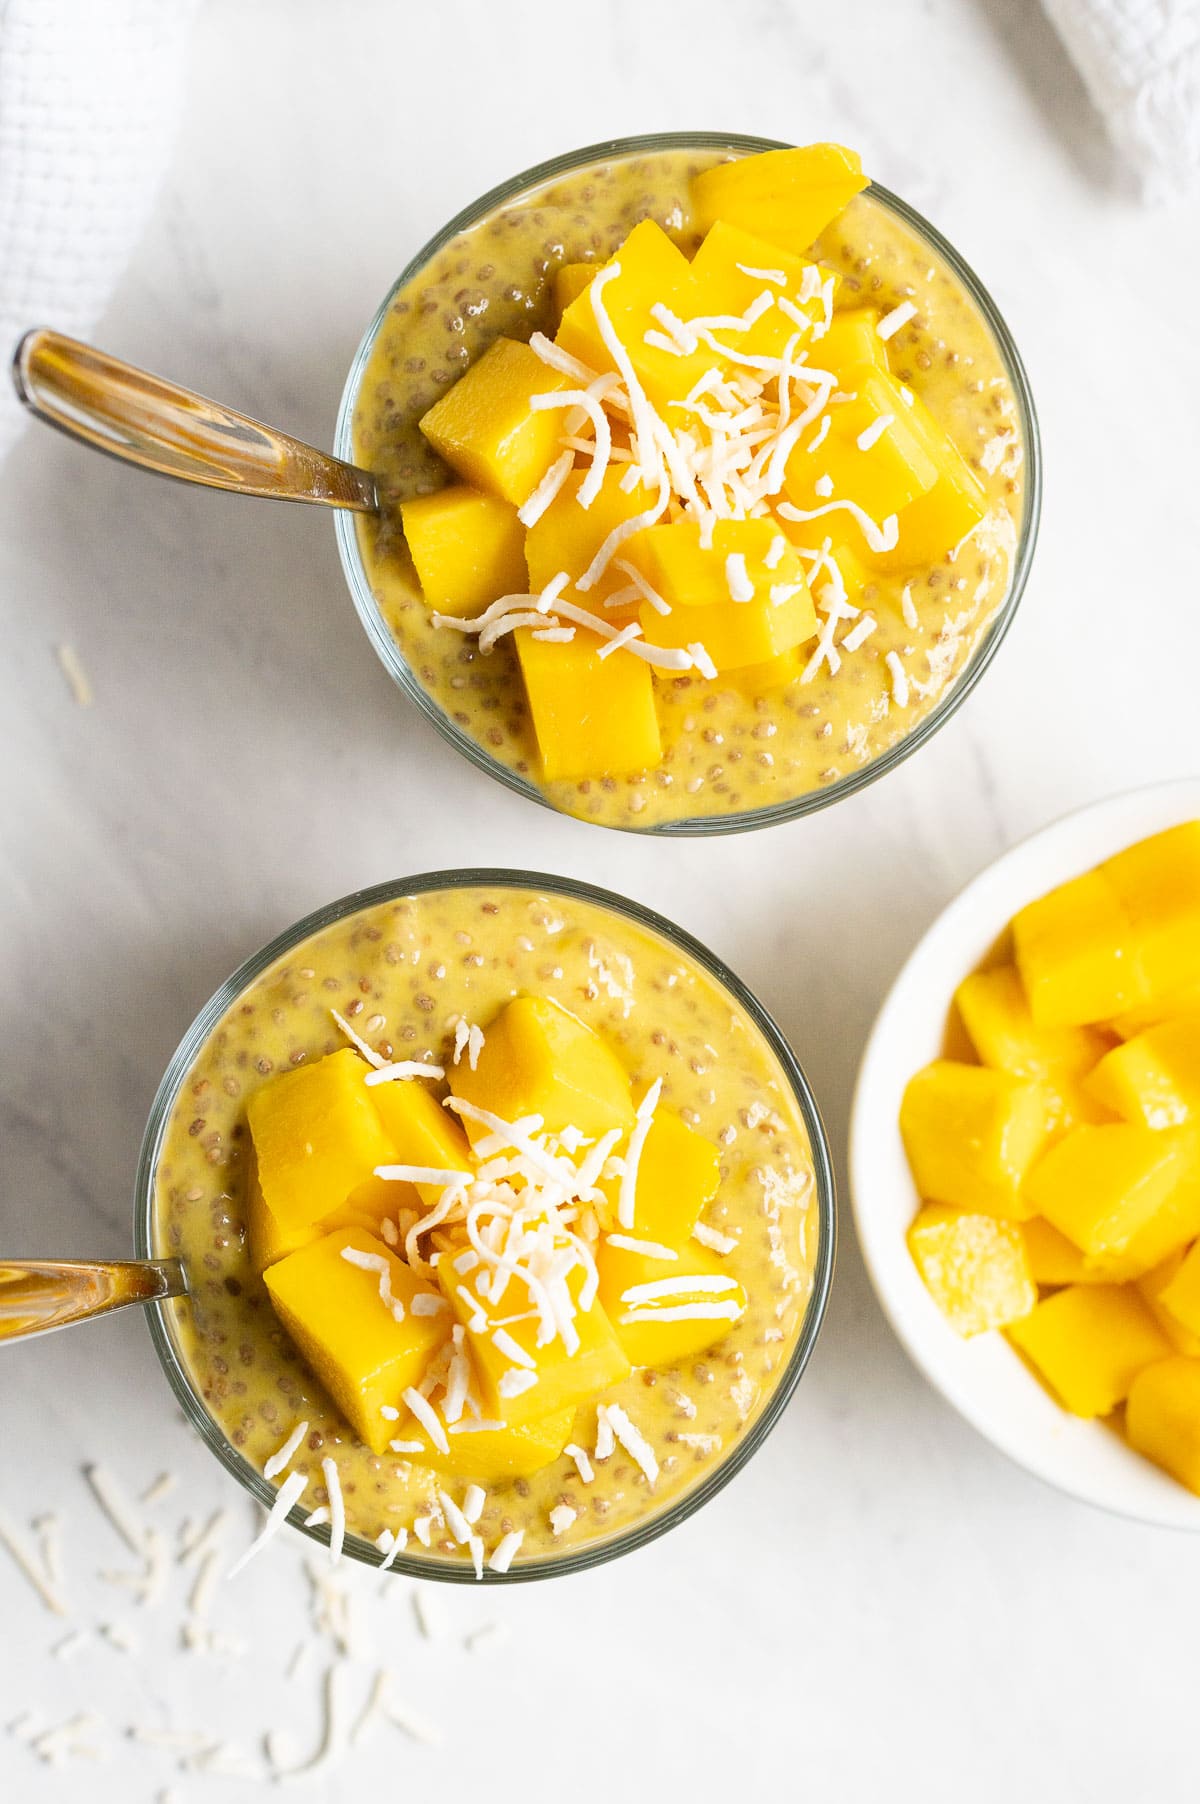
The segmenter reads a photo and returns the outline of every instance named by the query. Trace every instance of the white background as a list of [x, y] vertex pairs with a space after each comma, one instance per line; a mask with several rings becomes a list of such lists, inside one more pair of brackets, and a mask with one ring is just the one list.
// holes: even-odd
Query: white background
[[[325, 445], [359, 333], [402, 262], [450, 213], [501, 178], [562, 149], [627, 131], [708, 126], [857, 145], [869, 170], [937, 220], [990, 285], [1025, 354], [1042, 416], [1047, 473], [1041, 549], [1019, 619], [980, 692], [914, 762], [832, 813], [738, 841], [658, 844], [549, 816], [468, 768], [396, 692], [368, 647], [341, 583], [329, 517], [155, 483], [34, 428], [7, 463], [0, 501], [3, 1148], [0, 1243], [9, 1253], [127, 1253], [134, 1158], [157, 1078], [193, 1012], [242, 957], [306, 910], [360, 885], [440, 864], [513, 863], [595, 879], [651, 903], [708, 941], [761, 994], [795, 1044], [819, 1096], [840, 1165], [858, 1050], [886, 986], [923, 927], [970, 874], [1029, 829], [1103, 792], [1193, 769], [1199, 645], [1194, 524], [1200, 435], [1200, 220], [1195, 202], [1147, 214], [1123, 189], [1078, 82], [1033, 0], [765, 0], [537, 5], [211, 0], [200, 18], [175, 161], [148, 232], [97, 336], [106, 347]], [[386, 1727], [297, 1795], [332, 1800], [387, 1781], [386, 1796], [605, 1798], [677, 1782], [682, 1796], [950, 1800], [1179, 1798], [1192, 1717], [1199, 1594], [1195, 1544], [1073, 1506], [1008, 1466], [923, 1385], [882, 1325], [845, 1211], [833, 1305], [809, 1373], [773, 1439], [731, 1489], [663, 1543], [589, 1577], [487, 1595], [439, 1590], [440, 1639], [416, 1634], [405, 1582], [376, 1614], [372, 1660], [395, 1668], [397, 1693], [445, 1733], [437, 1753]], [[55, 1722], [88, 1700], [103, 1714], [100, 1767], [50, 1772], [0, 1733], [0, 1797], [12, 1804], [75, 1798], [81, 1774], [96, 1801], [252, 1797], [248, 1780], [172, 1778], [171, 1761], [120, 1739], [129, 1724], [199, 1727], [248, 1751], [268, 1721], [290, 1722], [302, 1753], [316, 1732], [317, 1662], [289, 1686], [279, 1677], [305, 1618], [300, 1560], [281, 1545], [216, 1601], [213, 1621], [252, 1649], [228, 1668], [177, 1648], [178, 1596], [140, 1613], [92, 1575], [123, 1557], [78, 1477], [82, 1460], [100, 1457], [132, 1492], [169, 1466], [188, 1482], [158, 1519], [231, 1506], [242, 1538], [250, 1511], [178, 1421], [140, 1320], [130, 1317], [5, 1352], [0, 1377], [0, 1508], [19, 1523], [52, 1506], [71, 1527], [67, 1588], [79, 1622], [125, 1622], [136, 1656], [88, 1644], [68, 1663], [49, 1658], [55, 1625], [0, 1554], [0, 1726], [29, 1706]], [[96, 688], [93, 708], [74, 705], [53, 653], [73, 643]], [[461, 1637], [487, 1620], [509, 1629], [505, 1649], [466, 1653]]]

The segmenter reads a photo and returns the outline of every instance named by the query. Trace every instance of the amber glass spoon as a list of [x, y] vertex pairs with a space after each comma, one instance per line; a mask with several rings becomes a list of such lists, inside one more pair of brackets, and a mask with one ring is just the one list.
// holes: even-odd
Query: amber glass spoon
[[375, 479], [367, 471], [188, 390], [53, 331], [39, 328], [26, 333], [17, 346], [12, 365], [13, 382], [21, 402], [38, 418], [86, 444], [139, 467], [180, 480], [254, 496], [372, 512], [379, 508]]
[[0, 1342], [28, 1337], [104, 1314], [133, 1303], [142, 1303], [185, 1295], [187, 1287], [183, 1267], [178, 1260], [85, 1261], [0, 1259]]

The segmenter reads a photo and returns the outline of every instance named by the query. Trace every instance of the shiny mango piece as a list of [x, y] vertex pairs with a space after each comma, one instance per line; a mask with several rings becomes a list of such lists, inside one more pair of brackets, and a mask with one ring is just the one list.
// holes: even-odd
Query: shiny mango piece
[[281, 1227], [266, 1204], [257, 1177], [256, 1161], [252, 1159], [247, 1179], [246, 1201], [248, 1254], [254, 1270], [260, 1275], [270, 1266], [334, 1229], [357, 1228], [377, 1235], [384, 1216], [393, 1214], [398, 1200], [394, 1193], [409, 1187], [385, 1184], [374, 1177], [354, 1189], [340, 1206], [325, 1216], [320, 1224], [294, 1224], [286, 1229]]
[[796, 254], [803, 254], [854, 197], [868, 185], [857, 154], [831, 142], [803, 147], [775, 150], [722, 163], [693, 177], [691, 188], [692, 207], [697, 226], [706, 232], [720, 218]]
[[423, 1450], [410, 1457], [446, 1476], [489, 1487], [509, 1480], [532, 1476], [559, 1457], [572, 1434], [576, 1411], [574, 1406], [514, 1427], [505, 1422], [496, 1427], [471, 1429], [469, 1416], [448, 1429], [449, 1454], [443, 1454], [432, 1445], [421, 1426], [411, 1419], [405, 1422], [398, 1438], [423, 1442]]
[[525, 530], [512, 503], [468, 486], [452, 484], [430, 495], [415, 496], [400, 505], [403, 530], [427, 606], [439, 612], [460, 617], [472, 616], [503, 595], [526, 592]]
[[1146, 992], [1130, 921], [1116, 892], [1102, 872], [1090, 871], [1053, 889], [1018, 912], [1012, 923], [1015, 957], [1035, 1024], [1044, 1028], [1095, 1024], [1145, 1000]]
[[680, 356], [646, 341], [646, 333], [662, 334], [663, 328], [651, 310], [660, 303], [684, 321], [702, 312], [690, 264], [678, 247], [654, 221], [647, 218], [636, 225], [604, 268], [619, 267], [619, 274], [605, 281], [599, 292], [590, 286], [567, 307], [554, 342], [597, 373], [615, 369], [615, 362], [597, 323], [594, 301], [600, 292], [603, 307], [650, 401], [661, 411], [674, 400], [682, 400], [708, 370], [721, 364], [721, 357], [705, 346]]
[[1125, 1421], [1127, 1439], [1134, 1450], [1155, 1463], [1190, 1490], [1200, 1495], [1200, 1360], [1175, 1355], [1143, 1368], [1130, 1385]]
[[1111, 1043], [1103, 1034], [1086, 1027], [1039, 1028], [1034, 1021], [1016, 966], [1006, 964], [975, 972], [962, 981], [955, 994], [955, 1002], [977, 1056], [985, 1065], [1036, 1080], [1058, 1075], [1083, 1076], [1107, 1051]]
[[[529, 589], [537, 595], [561, 572], [565, 572], [574, 586], [584, 576], [611, 531], [653, 507], [657, 494], [639, 483], [627, 491], [621, 486], [630, 466], [613, 461], [607, 467], [597, 496], [586, 510], [578, 504], [578, 495], [587, 473], [581, 470], [570, 478], [526, 535], [525, 552]], [[626, 608], [608, 609], [603, 604], [615, 593], [630, 586], [630, 576], [613, 560], [589, 590], [572, 592], [570, 599], [618, 627], [636, 616], [637, 601], [632, 598]], [[626, 561], [633, 539], [617, 551], [617, 560]]]
[[[720, 1341], [744, 1314], [747, 1304], [745, 1289], [729, 1270], [729, 1263], [700, 1245], [686, 1246], [673, 1261], [602, 1242], [596, 1253], [600, 1299], [623, 1350], [635, 1367], [669, 1367], [700, 1354]], [[638, 1297], [640, 1287], [664, 1282], [685, 1287], [662, 1297]]]
[[1200, 1244], [1194, 1244], [1181, 1259], [1176, 1269], [1158, 1292], [1159, 1302], [1183, 1328], [1193, 1335], [1200, 1335]]
[[561, 391], [573, 386], [569, 379], [545, 365], [528, 344], [500, 336], [479, 357], [419, 421], [420, 430], [437, 453], [466, 483], [519, 507], [526, 502], [559, 454], [564, 414], [559, 410], [533, 411], [532, 397]]
[[[529, 1308], [523, 1285], [511, 1283], [496, 1307], [478, 1294], [478, 1271], [460, 1275], [453, 1260], [443, 1257], [436, 1268], [439, 1282], [463, 1327], [483, 1389], [485, 1413], [498, 1416], [513, 1429], [577, 1407], [626, 1377], [632, 1367], [598, 1298], [572, 1318], [580, 1345], [570, 1354], [560, 1336], [541, 1348], [537, 1344], [538, 1320], [525, 1319], [498, 1330], [491, 1325], [490, 1315], [510, 1316]], [[566, 1278], [573, 1299], [577, 1306], [584, 1274], [577, 1265]], [[514, 1358], [506, 1338], [515, 1344], [521, 1358]], [[521, 1374], [531, 1375], [534, 1381], [523, 1388]]]
[[[633, 1227], [619, 1230], [637, 1238], [678, 1249], [685, 1248], [705, 1206], [715, 1197], [720, 1183], [720, 1157], [717, 1147], [683, 1122], [675, 1112], [661, 1107], [655, 1110], [642, 1149], [635, 1178]], [[603, 1178], [599, 1186], [609, 1201], [608, 1225], [617, 1228], [620, 1181]]]
[[846, 390], [855, 388], [854, 375], [864, 366], [887, 370], [886, 344], [878, 335], [879, 313], [866, 307], [856, 307], [835, 313], [829, 326], [810, 356], [810, 363], [838, 375], [840, 388]]
[[559, 322], [569, 306], [587, 289], [598, 268], [597, 263], [575, 262], [562, 265], [555, 270], [552, 283], [552, 298], [556, 317]]
[[1131, 1039], [1164, 1021], [1200, 1015], [1200, 981], [1174, 988], [1114, 1017], [1106, 1026], [1124, 1040]]
[[1092, 1273], [1078, 1247], [1043, 1218], [1035, 1216], [1019, 1225], [1030, 1272], [1036, 1285], [1056, 1288], [1069, 1284], [1109, 1281], [1100, 1273]]
[[[771, 520], [721, 521], [714, 531], [712, 548], [701, 546], [698, 526], [689, 521], [644, 529], [631, 544], [631, 560], [672, 611], [664, 617], [650, 602], [643, 603], [639, 616], [646, 641], [680, 650], [699, 642], [720, 673], [772, 662], [813, 637], [817, 630], [816, 614], [797, 552]], [[740, 560], [754, 591], [751, 600], [732, 600], [731, 585], [736, 582], [727, 560]], [[774, 554], [778, 561], [769, 570], [763, 561]]]
[[910, 1078], [901, 1106], [900, 1127], [915, 1184], [922, 1199], [1012, 1220], [1026, 1219], [1035, 1212], [1025, 1200], [1021, 1189], [1031, 1165], [1044, 1144], [1047, 1129], [1045, 1100], [1038, 1084], [983, 1067], [938, 1059]]
[[663, 754], [650, 665], [622, 648], [602, 658], [603, 640], [580, 626], [569, 643], [535, 639], [535, 628], [518, 628], [514, 637], [544, 780], [550, 782], [624, 776], [657, 768]]
[[320, 1224], [340, 1206], [352, 1190], [371, 1176], [376, 1166], [394, 1159], [393, 1146], [372, 1103], [372, 1091], [363, 1083], [368, 1068], [357, 1052], [348, 1048], [275, 1076], [251, 1094], [246, 1108], [262, 1195], [283, 1236], [292, 1236]]
[[[631, 1081], [624, 1067], [600, 1035], [560, 1005], [546, 997], [519, 996], [506, 1004], [487, 1026], [475, 1071], [464, 1065], [455, 1071], [454, 1092], [467, 1101], [510, 1122], [535, 1114], [542, 1117], [545, 1131], [556, 1134], [571, 1126], [595, 1138], [614, 1128], [628, 1130], [635, 1120]], [[467, 1131], [474, 1139], [491, 1131], [467, 1121]]]
[[1192, 1165], [1170, 1191], [1166, 1200], [1120, 1252], [1089, 1256], [1085, 1262], [1089, 1272], [1094, 1272], [1102, 1279], [1117, 1282], [1137, 1281], [1161, 1265], [1164, 1260], [1182, 1250], [1200, 1235], [1200, 1168]]
[[1030, 1313], [1038, 1299], [1021, 1226], [988, 1215], [966, 1212], [933, 1203], [921, 1208], [908, 1230], [907, 1245], [922, 1280], [937, 1306], [957, 1333], [966, 1337], [1006, 1326]]
[[1068, 1286], [1038, 1303], [1031, 1313], [1007, 1329], [1010, 1340], [1065, 1409], [1087, 1419], [1107, 1415], [1126, 1397], [1138, 1373], [1170, 1353], [1170, 1346], [1137, 1290], [1127, 1285]]
[[879, 525], [932, 488], [940, 474], [937, 463], [914, 424], [897, 382], [882, 369], [861, 367], [855, 374], [854, 398], [829, 409], [830, 429], [815, 451], [802, 441], [788, 459], [784, 486], [789, 501], [802, 510], [815, 510], [831, 498], [822, 492], [826, 477], [832, 482], [832, 498], [855, 502]]
[[798, 549], [818, 558], [816, 563], [807, 562], [806, 576], [811, 593], [817, 602], [824, 601], [824, 589], [830, 584], [836, 597], [838, 586], [828, 564], [833, 563], [848, 601], [858, 606], [864, 590], [873, 579], [862, 556], [849, 542], [851, 534], [855, 535], [860, 549], [864, 549], [859, 528], [845, 513], [836, 513], [805, 522], [781, 521], [787, 535]]
[[[420, 1078], [373, 1085], [367, 1089], [395, 1151], [387, 1162], [458, 1172], [470, 1172], [472, 1165], [467, 1139], [454, 1117], [446, 1111], [436, 1094]], [[383, 1180], [396, 1195], [394, 1210], [411, 1203], [411, 1187], [404, 1181]], [[420, 1198], [431, 1207], [438, 1200], [445, 1185], [434, 1183], [415, 1186]]]
[[923, 421], [917, 417], [922, 404], [918, 399], [910, 411], [910, 422], [918, 431], [938, 466], [937, 478], [929, 489], [900, 509], [897, 516], [897, 543], [891, 551], [871, 554], [872, 566], [885, 573], [900, 573], [937, 564], [950, 557], [989, 511], [985, 489], [955, 445], [927, 413]]
[[[719, 520], [713, 529], [711, 545], [702, 544], [700, 527], [693, 519], [651, 526], [639, 532], [629, 546], [629, 560], [671, 609], [691, 610], [734, 604], [745, 607], [769, 597], [773, 588], [805, 585], [804, 569], [796, 549], [771, 518]], [[743, 576], [753, 593], [747, 599], [741, 583]]]
[[[381, 1240], [359, 1229], [340, 1229], [270, 1266], [264, 1278], [275, 1312], [304, 1359], [360, 1438], [377, 1456], [384, 1453], [397, 1428], [381, 1414], [382, 1408], [401, 1409], [404, 1390], [418, 1383], [447, 1332], [447, 1314], [415, 1315], [411, 1306], [415, 1296], [437, 1297]], [[364, 1270], [341, 1257], [345, 1247], [386, 1263], [391, 1295], [405, 1312], [398, 1321], [380, 1294], [381, 1273], [376, 1269]]]
[[1086, 1080], [1086, 1088], [1099, 1103], [1126, 1119], [1157, 1130], [1200, 1121], [1200, 1016], [1166, 1021], [1123, 1043], [1102, 1058]]
[[1059, 1132], [1082, 1122], [1099, 1122], [1107, 1118], [1105, 1108], [1081, 1088], [1081, 1081], [1112, 1044], [1104, 1034], [1087, 1027], [1038, 1028], [1033, 1019], [1019, 974], [1013, 965], [1001, 965], [969, 975], [954, 994], [959, 1014], [974, 1049], [984, 1065], [1038, 1081], [1046, 1094], [1052, 1131]]
[[[711, 327], [717, 342], [743, 355], [781, 357], [797, 332], [803, 335], [796, 355], [805, 354], [813, 365], [821, 362], [813, 348], [813, 326], [824, 325], [825, 311], [819, 287], [832, 276], [835, 294], [840, 278], [803, 258], [798, 258], [724, 220], [714, 222], [692, 260], [691, 268], [697, 292], [697, 305], [700, 316], [737, 319], [744, 315], [766, 292], [774, 304], [746, 329]], [[779, 306], [780, 298], [788, 303], [786, 309]]]
[[1025, 1184], [1025, 1199], [1089, 1257], [1102, 1259], [1123, 1253], [1140, 1230], [1145, 1229], [1173, 1191], [1195, 1169], [1195, 1139], [1178, 1131], [1159, 1133], [1124, 1123], [1073, 1127], [1036, 1163]]
[[[1190, 1357], [1200, 1357], [1200, 1331], [1189, 1328], [1172, 1309], [1163, 1303], [1163, 1293], [1176, 1278], [1185, 1260], [1185, 1252], [1182, 1247], [1138, 1279], [1137, 1287], [1174, 1351]], [[1187, 1288], [1190, 1292], [1194, 1288], [1188, 1284]]]
[[798, 680], [807, 662], [807, 656], [799, 646], [789, 651], [755, 664], [741, 666], [734, 670], [723, 673], [723, 686], [751, 698], [772, 694]]
[[1101, 868], [1118, 896], [1133, 926], [1136, 950], [1150, 996], [1163, 996], [1200, 980], [1200, 821], [1189, 821], [1137, 843], [1106, 861]]

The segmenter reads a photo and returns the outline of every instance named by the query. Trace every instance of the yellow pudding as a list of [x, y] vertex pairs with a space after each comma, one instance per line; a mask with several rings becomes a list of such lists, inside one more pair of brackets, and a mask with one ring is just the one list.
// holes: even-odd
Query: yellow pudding
[[[727, 161], [718, 150], [619, 156], [560, 176], [469, 224], [395, 294], [374, 338], [353, 411], [353, 455], [380, 475], [384, 512], [356, 529], [375, 608], [427, 699], [458, 732], [560, 809], [604, 824], [644, 828], [781, 807], [855, 774], [909, 737], [959, 679], [1008, 595], [1025, 508], [1022, 415], [989, 325], [964, 283], [867, 185], [854, 156], [833, 145]], [[518, 537], [524, 535], [525, 577], [514, 586]]]
[[260, 1473], [304, 1426], [285, 1466], [308, 1512], [342, 1510], [354, 1550], [481, 1567], [581, 1553], [677, 1506], [751, 1435], [787, 1375], [808, 1317], [824, 1240], [806, 1121], [787, 1073], [757, 1022], [696, 959], [614, 909], [536, 889], [460, 887], [399, 896], [352, 913], [296, 945], [228, 1005], [185, 1080], [164, 1135], [155, 1181], [157, 1246], [182, 1257], [191, 1277], [188, 1301], [172, 1306], [172, 1333], [192, 1387], [229, 1443]]
[[1063, 1408], [1078, 1416], [1109, 1419], [1137, 1450], [1200, 1493], [1200, 1022], [1195, 991], [1200, 969], [1200, 822], [1187, 822], [1137, 843], [1031, 902], [1018, 912], [993, 959], [962, 982], [955, 996], [956, 1038], [965, 1037], [976, 1059], [940, 1058], [910, 1079], [901, 1108], [901, 1130], [922, 1206], [909, 1230], [909, 1249], [924, 1282], [950, 1324], [966, 1337], [999, 1328]]

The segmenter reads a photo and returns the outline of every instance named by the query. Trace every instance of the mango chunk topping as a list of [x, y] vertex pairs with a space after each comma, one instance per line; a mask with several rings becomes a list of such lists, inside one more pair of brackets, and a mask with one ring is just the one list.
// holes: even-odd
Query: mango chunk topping
[[966, 1337], [1011, 1324], [1030, 1312], [1038, 1299], [1020, 1226], [991, 1217], [928, 1203], [921, 1209], [908, 1230], [908, 1247], [924, 1283], [956, 1332]]
[[468, 483], [520, 508], [529, 498], [558, 455], [563, 416], [556, 410], [536, 411], [530, 406], [534, 397], [569, 388], [568, 378], [546, 366], [526, 343], [501, 337], [449, 388], [420, 421], [420, 430], [439, 455]]
[[[449, 1331], [446, 1313], [417, 1314], [412, 1306], [419, 1297], [436, 1304], [439, 1297], [384, 1242], [358, 1229], [341, 1229], [271, 1266], [264, 1276], [276, 1313], [309, 1365], [363, 1441], [377, 1454], [383, 1454], [396, 1428], [380, 1413], [384, 1407], [399, 1411], [404, 1391], [421, 1379], [433, 1353]], [[347, 1249], [364, 1263], [355, 1263], [343, 1257]], [[385, 1281], [390, 1304], [381, 1293], [381, 1280]]]
[[856, 153], [836, 144], [818, 144], [794, 149], [782, 149], [717, 165], [694, 178], [692, 185], [693, 202], [702, 229], [722, 219], [798, 255], [807, 250], [831, 222], [868, 183]]
[[1032, 1312], [1007, 1330], [1012, 1341], [1067, 1410], [1080, 1417], [1107, 1416], [1126, 1397], [1139, 1372], [1171, 1352], [1168, 1343], [1141, 1297], [1130, 1286], [1068, 1286], [1038, 1303]]
[[427, 605], [443, 614], [463, 616], [472, 614], [506, 594], [525, 591], [525, 530], [512, 503], [465, 485], [451, 485], [429, 495], [413, 497], [400, 505], [405, 537]]
[[1045, 1098], [1037, 1084], [1006, 1073], [940, 1059], [911, 1078], [902, 1101], [900, 1125], [910, 1166], [921, 1197], [975, 1212], [1020, 1220], [1035, 1212], [1021, 1194], [1025, 1177], [1043, 1144], [1047, 1131]]
[[[459, 1068], [454, 1081], [457, 1096], [510, 1122], [537, 1114], [546, 1130], [554, 1134], [572, 1126], [586, 1135], [601, 1135], [613, 1129], [627, 1130], [634, 1120], [634, 1107], [629, 1076], [605, 1042], [574, 1015], [549, 998], [524, 996], [509, 1002], [488, 1028], [475, 1070]], [[467, 1116], [467, 1132], [476, 1138], [490, 1130]]]
[[1131, 1447], [1157, 1464], [1192, 1491], [1200, 1495], [1200, 1359], [1172, 1356], [1142, 1368], [1129, 1387], [1126, 1415], [1126, 1429]]
[[366, 1068], [357, 1053], [347, 1048], [281, 1075], [254, 1092], [248, 1101], [247, 1114], [255, 1151], [258, 1183], [263, 1200], [282, 1233], [294, 1234], [321, 1223], [343, 1204], [350, 1192], [372, 1175], [376, 1166], [394, 1158], [392, 1145], [363, 1081]]

